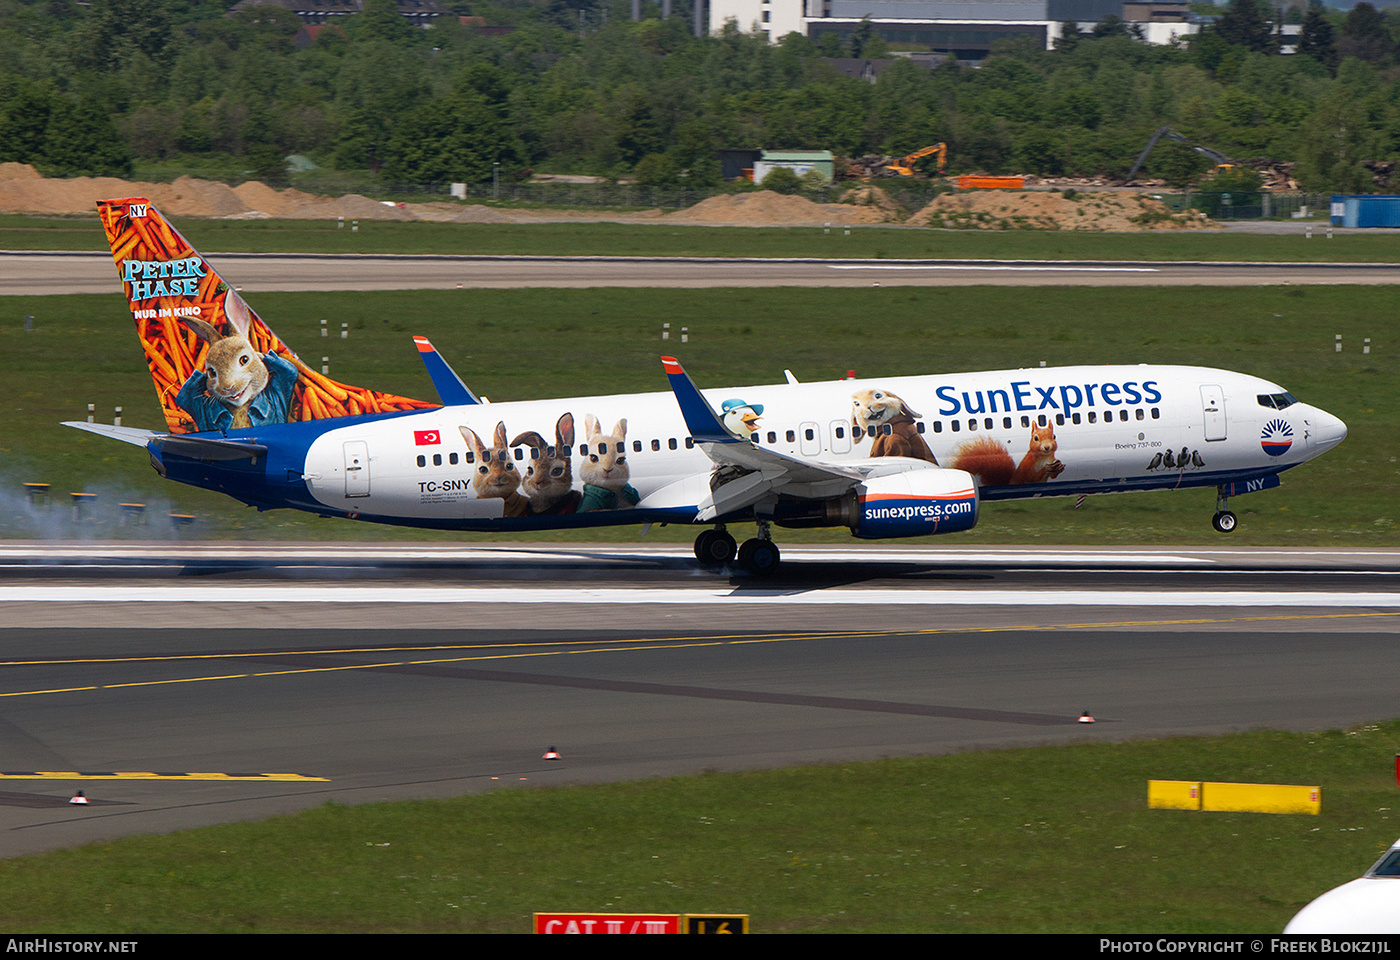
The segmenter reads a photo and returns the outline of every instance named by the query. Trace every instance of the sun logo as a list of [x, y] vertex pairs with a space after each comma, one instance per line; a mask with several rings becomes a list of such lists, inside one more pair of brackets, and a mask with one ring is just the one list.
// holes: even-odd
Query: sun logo
[[1266, 424], [1261, 433], [1261, 447], [1266, 454], [1272, 457], [1279, 457], [1288, 452], [1293, 441], [1293, 430], [1290, 424], [1281, 419], [1273, 419]]

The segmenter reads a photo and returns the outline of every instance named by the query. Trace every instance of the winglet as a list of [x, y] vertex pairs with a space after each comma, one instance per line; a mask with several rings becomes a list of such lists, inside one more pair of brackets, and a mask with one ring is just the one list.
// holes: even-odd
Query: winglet
[[445, 406], [473, 405], [480, 404], [479, 400], [432, 345], [426, 337], [414, 336], [414, 341], [440, 399]]
[[672, 357], [662, 357], [662, 363], [690, 434], [696, 442], [721, 443], [737, 443], [742, 442], [726, 429], [677, 360]]

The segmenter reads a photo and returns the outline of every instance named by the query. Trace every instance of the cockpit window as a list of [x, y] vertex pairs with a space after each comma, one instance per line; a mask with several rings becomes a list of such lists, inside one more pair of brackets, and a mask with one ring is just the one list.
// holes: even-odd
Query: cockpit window
[[1298, 402], [1296, 398], [1289, 393], [1285, 393], [1266, 395], [1258, 395], [1257, 400], [1260, 406], [1282, 410]]
[[1400, 849], [1392, 849], [1368, 872], [1367, 876], [1384, 877], [1400, 877]]

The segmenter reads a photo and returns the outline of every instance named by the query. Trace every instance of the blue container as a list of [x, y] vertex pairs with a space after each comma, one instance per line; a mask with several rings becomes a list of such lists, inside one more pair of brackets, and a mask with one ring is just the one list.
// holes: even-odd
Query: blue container
[[1400, 196], [1390, 195], [1332, 195], [1330, 207], [1331, 222], [1333, 226], [1352, 227], [1400, 227]]

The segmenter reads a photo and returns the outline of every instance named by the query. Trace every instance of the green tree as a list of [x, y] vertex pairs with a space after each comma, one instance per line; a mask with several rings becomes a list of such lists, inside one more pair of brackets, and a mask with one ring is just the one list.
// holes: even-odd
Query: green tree
[[46, 174], [64, 176], [129, 176], [132, 166], [132, 159], [107, 110], [96, 101], [89, 99], [73, 102], [59, 97], [55, 102], [46, 130], [43, 163]]
[[1254, 52], [1263, 53], [1275, 52], [1276, 47], [1271, 25], [1268, 18], [1271, 12], [1266, 5], [1267, 0], [1233, 0], [1229, 6], [1216, 23], [1215, 30], [1223, 40], [1232, 45], [1242, 47]]
[[420, 106], [397, 127], [386, 148], [387, 158], [383, 170], [384, 176], [396, 180], [420, 182], [456, 182], [483, 183], [492, 181], [495, 163], [500, 163], [502, 176], [513, 174], [521, 164], [521, 152], [510, 125], [498, 107], [473, 90], [460, 90], [443, 99]]
[[1335, 74], [1340, 58], [1336, 45], [1335, 32], [1330, 21], [1320, 8], [1310, 8], [1304, 16], [1297, 49], [1298, 54], [1311, 57]]
[[759, 185], [764, 189], [774, 191], [783, 194], [795, 194], [801, 191], [803, 184], [801, 178], [791, 169], [784, 167], [776, 167], [767, 174]]
[[1371, 3], [1360, 2], [1350, 11], [1343, 23], [1338, 48], [1342, 57], [1351, 56], [1378, 66], [1389, 64], [1394, 51], [1394, 45], [1384, 18]]

